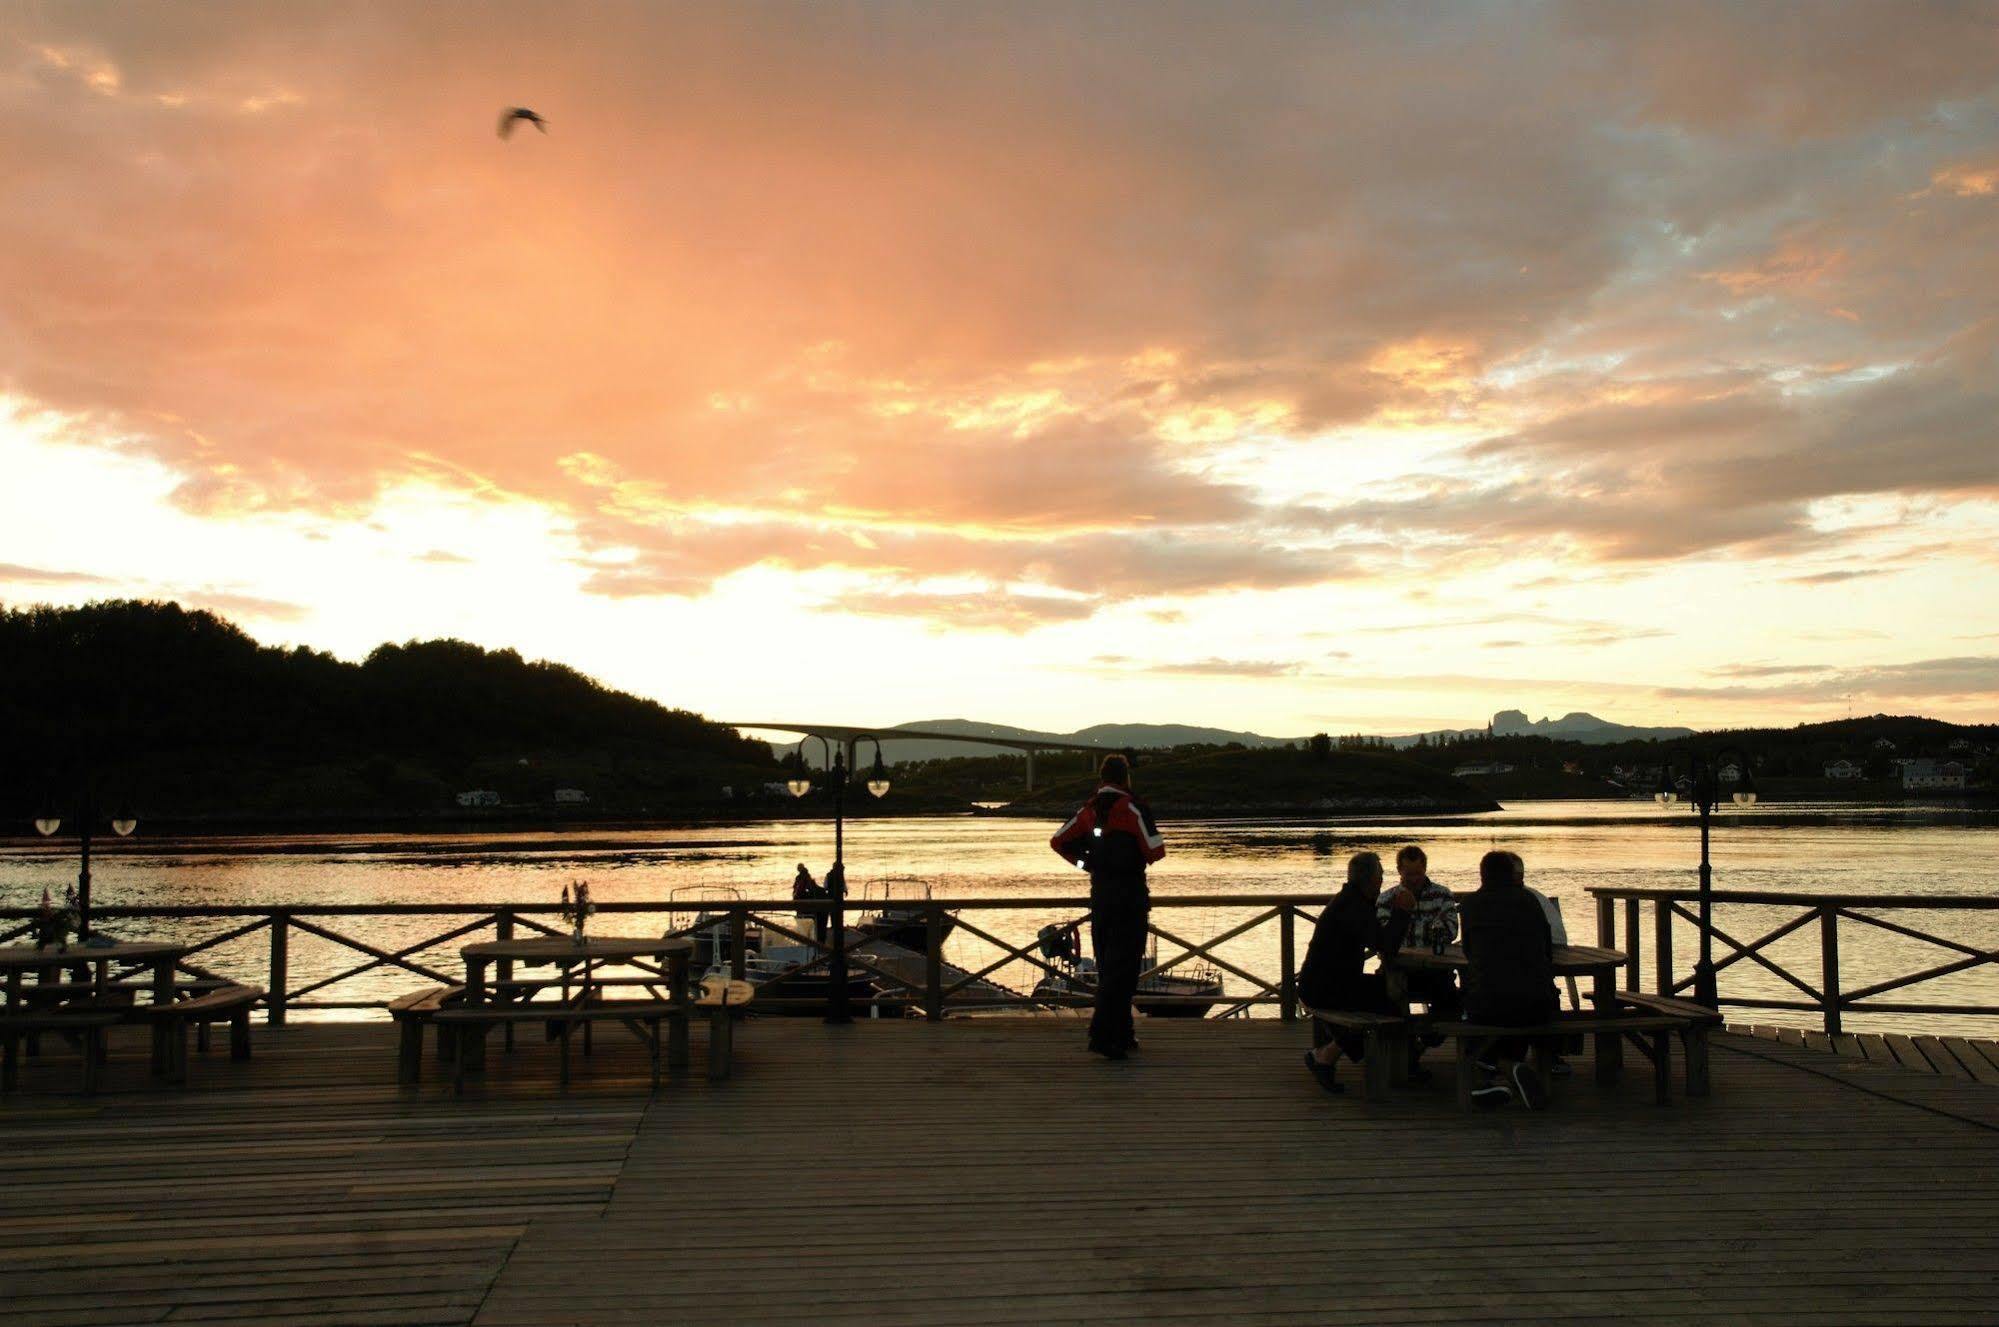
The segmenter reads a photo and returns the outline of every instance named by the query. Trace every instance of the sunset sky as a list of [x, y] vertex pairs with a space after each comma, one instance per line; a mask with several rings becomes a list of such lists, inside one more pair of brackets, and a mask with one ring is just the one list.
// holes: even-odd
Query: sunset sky
[[[360, 655], [382, 640], [449, 635], [568, 662], [612, 684], [722, 718], [884, 723], [954, 715], [1059, 730], [1101, 721], [1199, 722], [1286, 735], [1479, 724], [1498, 707], [1700, 726], [1898, 712], [1999, 720], [1999, 4], [1087, 4], [1064, 5], [0, 5], [0, 602], [148, 595], [216, 609], [261, 639]], [[537, 109], [551, 131], [495, 134], [501, 107]]]

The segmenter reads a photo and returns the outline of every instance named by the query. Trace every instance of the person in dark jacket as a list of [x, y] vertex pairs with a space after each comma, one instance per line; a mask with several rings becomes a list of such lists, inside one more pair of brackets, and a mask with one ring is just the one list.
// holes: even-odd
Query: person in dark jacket
[[1097, 966], [1096, 1002], [1089, 1035], [1089, 1049], [1109, 1059], [1122, 1060], [1137, 1046], [1132, 1009], [1146, 942], [1149, 914], [1146, 868], [1164, 857], [1165, 845], [1149, 807], [1130, 793], [1130, 761], [1114, 754], [1101, 762], [1099, 789], [1051, 839], [1051, 847], [1066, 860], [1089, 872], [1091, 879], [1091, 931]]
[[[1462, 944], [1467, 961], [1463, 994], [1467, 1018], [1473, 1022], [1506, 1026], [1528, 1026], [1547, 1022], [1556, 1012], [1551, 932], [1543, 908], [1524, 886], [1524, 866], [1516, 870], [1516, 855], [1494, 850], [1480, 861], [1480, 888], [1460, 901]], [[1546, 1089], [1535, 1070], [1525, 1062], [1528, 1046], [1525, 1038], [1498, 1038], [1485, 1049], [1516, 1096], [1530, 1109], [1546, 1105]]]
[[[1379, 950], [1379, 934], [1375, 909], [1384, 876], [1381, 860], [1374, 852], [1360, 852], [1349, 859], [1345, 885], [1320, 914], [1298, 976], [1299, 997], [1314, 1009], [1388, 1013], [1387, 995], [1382, 974], [1364, 972], [1366, 958]], [[1364, 1056], [1364, 1039], [1356, 1033], [1336, 1031], [1315, 1021], [1315, 1049], [1304, 1053], [1307, 1067], [1325, 1090], [1337, 1093], [1345, 1090], [1336, 1080], [1336, 1065], [1341, 1054], [1358, 1063]]]
[[[805, 864], [801, 862], [797, 866], [792, 889], [794, 901], [804, 902], [822, 900], [829, 897], [828, 893], [814, 878]], [[823, 942], [828, 922], [827, 913], [815, 910], [811, 915], [811, 927], [815, 941]]]

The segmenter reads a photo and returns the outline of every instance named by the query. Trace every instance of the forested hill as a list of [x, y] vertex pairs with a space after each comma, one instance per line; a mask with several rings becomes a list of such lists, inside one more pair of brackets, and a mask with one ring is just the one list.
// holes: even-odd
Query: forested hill
[[767, 747], [699, 716], [606, 688], [569, 668], [448, 639], [381, 646], [358, 665], [313, 650], [265, 647], [218, 616], [163, 603], [115, 601], [74, 608], [34, 607], [0, 613], [0, 814], [17, 821], [50, 799], [66, 804], [86, 762], [102, 801], [127, 803], [144, 816], [315, 819], [357, 814], [455, 812], [459, 791], [492, 790], [509, 806], [553, 806], [556, 788], [580, 788], [595, 811], [668, 813], [718, 802], [724, 785], [744, 789], [778, 777]]

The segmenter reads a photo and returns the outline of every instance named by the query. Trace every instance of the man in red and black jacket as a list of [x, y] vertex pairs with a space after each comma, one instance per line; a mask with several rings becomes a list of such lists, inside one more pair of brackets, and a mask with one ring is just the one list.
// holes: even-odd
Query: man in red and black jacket
[[1130, 792], [1130, 761], [1116, 754], [1101, 762], [1099, 791], [1051, 838], [1052, 849], [1091, 875], [1091, 930], [1097, 965], [1096, 1005], [1090, 1028], [1089, 1049], [1112, 1060], [1122, 1060], [1137, 1045], [1133, 1023], [1133, 1005], [1146, 939], [1149, 909], [1146, 867], [1165, 856], [1165, 844], [1149, 808]]

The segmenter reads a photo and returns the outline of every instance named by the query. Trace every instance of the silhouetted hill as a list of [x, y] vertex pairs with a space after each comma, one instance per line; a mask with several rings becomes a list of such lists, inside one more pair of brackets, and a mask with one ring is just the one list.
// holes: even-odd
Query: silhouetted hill
[[[1136, 774], [1136, 788], [1162, 818], [1242, 814], [1302, 815], [1347, 810], [1467, 811], [1495, 809], [1493, 800], [1464, 782], [1395, 753], [1339, 751], [1318, 753], [1287, 747], [1214, 752], [1155, 763], [1142, 761]], [[1095, 777], [1082, 777], [1051, 784], [1006, 806], [1006, 814], [1066, 815], [1096, 788]]]
[[53, 798], [67, 817], [80, 770], [88, 766], [102, 803], [129, 803], [141, 816], [297, 819], [388, 813], [458, 812], [457, 792], [490, 789], [507, 805], [553, 807], [556, 788], [580, 788], [590, 801], [568, 812], [661, 813], [718, 803], [724, 784], [745, 788], [780, 777], [766, 747], [697, 715], [609, 689], [569, 668], [451, 640], [382, 645], [357, 665], [312, 650], [264, 647], [220, 617], [161, 603], [117, 601], [72, 608], [37, 607], [0, 612], [0, 726], [9, 750], [0, 767], [0, 813], [21, 820]]

